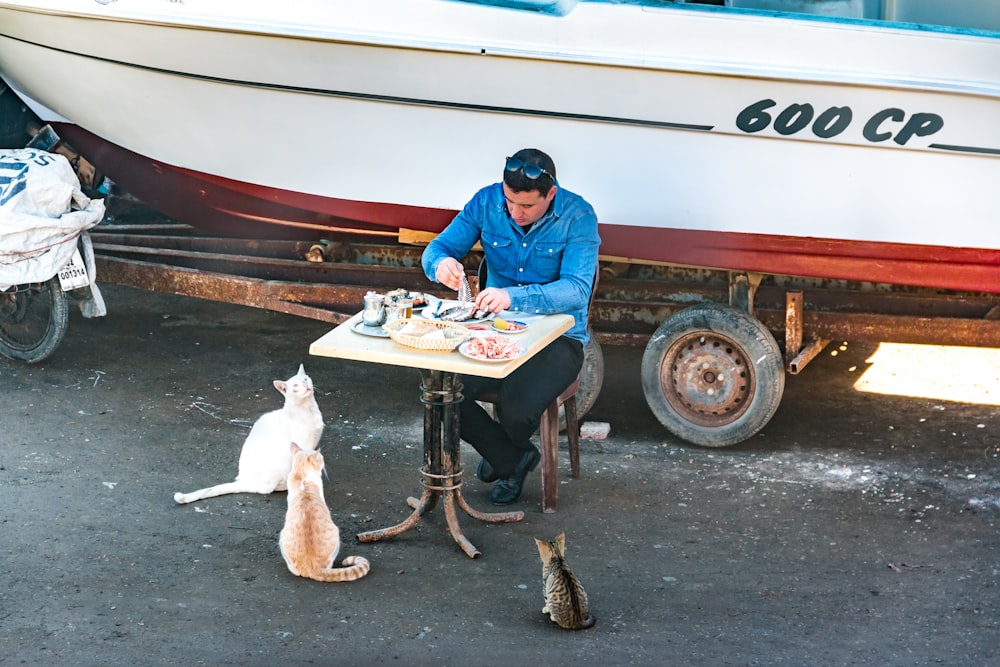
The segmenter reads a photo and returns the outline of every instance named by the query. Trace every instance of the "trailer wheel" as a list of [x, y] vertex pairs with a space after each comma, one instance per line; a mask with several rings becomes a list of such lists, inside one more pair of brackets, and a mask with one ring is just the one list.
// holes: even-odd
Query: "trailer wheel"
[[766, 425], [777, 410], [784, 389], [784, 369], [780, 348], [769, 330], [759, 321], [746, 313], [721, 304], [702, 304], [679, 311], [660, 325], [648, 343], [643, 356], [641, 372], [643, 389], [648, 404], [661, 423], [675, 435], [694, 444], [710, 447], [730, 446], [752, 437]]

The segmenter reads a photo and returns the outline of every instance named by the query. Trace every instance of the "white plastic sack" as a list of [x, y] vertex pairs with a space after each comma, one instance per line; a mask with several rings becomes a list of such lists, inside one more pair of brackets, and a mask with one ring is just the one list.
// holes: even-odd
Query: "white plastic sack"
[[[104, 200], [90, 200], [82, 191], [77, 177], [67, 159], [61, 155], [31, 148], [0, 150], [0, 290], [16, 284], [48, 281], [72, 258], [79, 236], [100, 222], [105, 212]], [[94, 315], [103, 315], [103, 302], [97, 289], [93, 273], [90, 271], [92, 295], [99, 304]]]

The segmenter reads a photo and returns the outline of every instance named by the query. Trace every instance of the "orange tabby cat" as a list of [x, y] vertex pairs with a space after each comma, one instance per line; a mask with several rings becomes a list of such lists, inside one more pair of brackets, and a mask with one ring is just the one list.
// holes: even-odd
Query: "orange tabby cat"
[[291, 443], [292, 465], [287, 480], [287, 507], [285, 523], [279, 537], [280, 551], [290, 571], [295, 575], [326, 582], [353, 581], [368, 574], [370, 566], [368, 559], [358, 556], [352, 556], [344, 559], [340, 568], [334, 566], [341, 544], [339, 530], [332, 518], [324, 497], [322, 477], [324, 469], [324, 460], [320, 452], [303, 450], [297, 444]]

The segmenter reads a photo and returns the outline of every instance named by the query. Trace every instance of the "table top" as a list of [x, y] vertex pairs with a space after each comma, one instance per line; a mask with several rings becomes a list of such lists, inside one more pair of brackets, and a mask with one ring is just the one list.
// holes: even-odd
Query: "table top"
[[426, 351], [399, 345], [389, 338], [381, 338], [355, 333], [351, 328], [360, 320], [361, 312], [312, 343], [308, 352], [313, 355], [364, 361], [495, 378], [506, 377], [547, 345], [573, 326], [574, 320], [572, 316], [563, 314], [549, 315], [531, 320], [528, 330], [513, 336], [526, 349], [526, 353], [517, 358], [501, 362], [489, 362], [470, 359], [460, 354], [457, 349], [452, 351]]

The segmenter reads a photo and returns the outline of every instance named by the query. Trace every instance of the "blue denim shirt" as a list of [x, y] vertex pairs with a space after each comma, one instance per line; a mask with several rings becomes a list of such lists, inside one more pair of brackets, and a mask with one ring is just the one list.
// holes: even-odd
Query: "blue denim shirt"
[[574, 317], [575, 325], [564, 334], [585, 345], [589, 339], [586, 329], [588, 310], [600, 243], [597, 217], [592, 207], [582, 197], [559, 187], [548, 211], [526, 233], [510, 218], [501, 183], [495, 183], [480, 190], [439, 236], [429, 243], [422, 256], [422, 266], [427, 277], [435, 282], [437, 265], [448, 256], [462, 260], [478, 240], [481, 244], [489, 267], [487, 286], [505, 288], [511, 297], [510, 311], [531, 314], [567, 313]]

